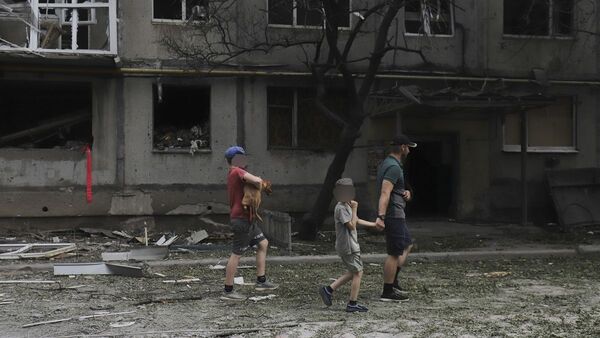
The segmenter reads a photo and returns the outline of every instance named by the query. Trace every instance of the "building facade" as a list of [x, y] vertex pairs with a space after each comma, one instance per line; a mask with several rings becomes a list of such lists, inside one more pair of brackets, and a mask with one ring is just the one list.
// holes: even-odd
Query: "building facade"
[[[75, 1], [32, 0], [28, 1], [0, 0], [0, 117], [0, 218], [13, 225], [75, 216], [85, 219], [143, 216], [177, 216], [193, 218], [209, 209], [217, 213], [226, 213], [224, 149], [240, 143], [251, 153], [250, 170], [273, 181], [275, 194], [264, 202], [269, 209], [298, 213], [309, 210], [332, 158], [338, 130], [311, 105], [311, 79], [299, 60], [300, 50], [287, 49], [238, 58], [238, 66], [208, 71], [198, 69], [180, 61], [164, 44], [164, 37], [189, 33], [189, 23], [205, 1], [117, 0]], [[553, 221], [552, 205], [545, 183], [546, 169], [600, 167], [599, 58], [595, 52], [599, 47], [600, 19], [592, 1], [439, 0], [409, 2], [396, 16], [389, 36], [399, 44], [422, 51], [429, 63], [413, 53], [388, 53], [382, 63], [371, 106], [371, 113], [343, 174], [357, 181], [365, 212], [373, 211], [373, 169], [384, 152], [386, 141], [401, 131], [419, 142], [406, 168], [416, 194], [412, 215], [495, 221], [517, 221], [520, 214], [521, 160], [519, 111], [514, 100], [526, 102], [528, 139], [527, 173], [528, 197], [533, 221]], [[236, 3], [240, 17], [265, 16], [268, 32], [310, 31], [310, 18], [301, 15], [302, 2], [254, 0]], [[373, 46], [373, 36], [368, 34], [356, 41], [356, 58]], [[406, 104], [406, 96], [392, 95], [400, 86], [418, 93], [419, 104]], [[93, 201], [86, 201], [87, 170], [92, 172]], [[87, 163], [85, 145], [91, 145], [91, 167]], [[348, 1], [349, 8], [362, 8], [359, 0]], [[359, 14], [349, 14], [348, 26], [355, 24]], [[524, 18], [523, 5], [534, 4]], [[365, 24], [369, 28], [378, 27], [376, 19]], [[364, 65], [356, 64], [356, 73], [364, 72]], [[534, 103], [543, 96], [544, 105]]]

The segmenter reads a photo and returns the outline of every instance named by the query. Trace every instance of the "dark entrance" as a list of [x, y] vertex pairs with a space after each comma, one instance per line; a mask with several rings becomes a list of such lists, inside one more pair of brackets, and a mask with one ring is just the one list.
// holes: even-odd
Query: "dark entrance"
[[414, 192], [414, 200], [406, 206], [408, 214], [412, 217], [454, 218], [456, 213], [456, 199], [455, 201], [457, 182], [458, 148], [456, 135], [421, 136], [413, 136], [411, 137], [418, 143], [418, 147], [412, 150], [406, 164], [406, 171], [407, 179]]

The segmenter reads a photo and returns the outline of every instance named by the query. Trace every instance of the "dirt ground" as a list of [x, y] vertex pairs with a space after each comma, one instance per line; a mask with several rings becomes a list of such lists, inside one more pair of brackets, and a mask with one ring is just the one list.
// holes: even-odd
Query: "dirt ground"
[[[148, 270], [145, 278], [106, 276], [53, 277], [50, 273], [20, 271], [0, 274], [0, 280], [18, 279], [55, 280], [58, 284], [0, 285], [0, 335], [4, 337], [107, 336], [168, 337], [209, 336], [270, 337], [445, 337], [453, 336], [472, 337], [587, 337], [600, 336], [600, 257], [474, 262], [411, 262], [402, 273], [402, 281], [412, 297], [408, 303], [394, 304], [378, 302], [381, 285], [381, 265], [366, 264], [360, 300], [371, 310], [363, 314], [348, 314], [343, 311], [349, 290], [347, 286], [336, 292], [334, 305], [326, 309], [317, 295], [317, 287], [343, 272], [341, 265], [278, 265], [269, 267], [269, 277], [281, 287], [273, 293], [275, 298], [254, 302], [249, 300], [239, 304], [225, 303], [219, 299], [224, 271], [192, 266]], [[176, 284], [162, 283], [166, 279], [197, 277], [201, 282]], [[22, 325], [36, 322], [68, 318], [72, 320], [27, 328]], [[248, 283], [254, 280], [254, 269], [241, 269], [240, 274]], [[239, 286], [238, 290], [250, 296], [261, 295], [250, 286]], [[104, 312], [124, 314], [84, 319], [78, 317]], [[484, 274], [497, 271], [511, 273], [504, 277], [489, 277]], [[156, 276], [157, 271], [166, 277]]]

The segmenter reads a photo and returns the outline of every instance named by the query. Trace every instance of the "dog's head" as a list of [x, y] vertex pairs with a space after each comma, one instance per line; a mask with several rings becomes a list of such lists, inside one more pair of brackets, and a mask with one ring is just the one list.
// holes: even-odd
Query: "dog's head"
[[272, 189], [272, 185], [271, 181], [267, 180], [263, 180], [261, 190], [266, 193], [264, 194], [271, 195], [273, 191]]

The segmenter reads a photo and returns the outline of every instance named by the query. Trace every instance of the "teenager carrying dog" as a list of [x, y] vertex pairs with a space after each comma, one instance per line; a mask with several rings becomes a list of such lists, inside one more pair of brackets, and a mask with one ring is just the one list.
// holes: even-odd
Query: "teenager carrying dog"
[[224, 291], [220, 299], [230, 301], [242, 301], [247, 298], [239, 293], [234, 291], [233, 286], [234, 279], [241, 256], [245, 252], [256, 244], [257, 248], [256, 258], [257, 280], [255, 286], [256, 291], [264, 291], [277, 289], [277, 285], [269, 282], [266, 278], [266, 258], [268, 247], [268, 242], [257, 223], [255, 219], [251, 219], [251, 215], [244, 207], [243, 201], [244, 197], [244, 185], [254, 185], [260, 191], [264, 184], [262, 179], [246, 171], [247, 165], [244, 148], [236, 146], [229, 148], [225, 153], [225, 157], [229, 165], [229, 170], [227, 178], [227, 188], [230, 205], [230, 218], [233, 234], [234, 232], [232, 253], [227, 264]]
[[338, 202], [335, 208], [334, 214], [336, 233], [336, 250], [341, 259], [348, 271], [331, 284], [320, 288], [319, 292], [324, 303], [328, 306], [332, 306], [333, 292], [348, 281], [352, 281], [349, 301], [346, 307], [346, 312], [367, 312], [368, 308], [357, 303], [357, 302], [363, 270], [363, 265], [360, 256], [360, 248], [357, 237], [357, 225], [371, 227], [375, 227], [375, 223], [362, 220], [358, 218], [357, 213], [358, 203], [354, 200], [355, 192], [352, 180], [349, 178], [342, 178], [336, 182], [334, 194]]

